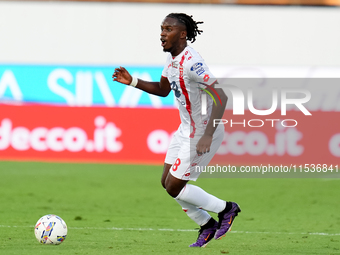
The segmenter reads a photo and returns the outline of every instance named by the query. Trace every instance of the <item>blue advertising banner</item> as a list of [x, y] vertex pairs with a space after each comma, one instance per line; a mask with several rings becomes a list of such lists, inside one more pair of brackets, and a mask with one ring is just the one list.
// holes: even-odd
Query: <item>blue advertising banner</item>
[[[112, 81], [112, 77], [115, 67], [111, 66], [65, 66], [43, 65], [0, 65], [0, 102], [12, 102], [52, 104], [67, 106], [97, 106], [120, 107], [149, 107], [153, 108], [170, 107], [174, 107], [174, 98], [172, 93], [166, 98], [150, 95], [135, 88]], [[137, 66], [133, 67], [125, 66], [130, 74], [139, 78], [150, 81], [159, 81], [160, 79], [163, 67], [144, 67]]]

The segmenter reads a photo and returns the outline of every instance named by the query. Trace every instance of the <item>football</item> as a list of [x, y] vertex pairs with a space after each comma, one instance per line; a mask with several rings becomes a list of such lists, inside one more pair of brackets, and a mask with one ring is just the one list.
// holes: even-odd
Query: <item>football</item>
[[52, 244], [56, 245], [60, 244], [65, 240], [67, 233], [67, 226], [63, 219], [56, 215], [50, 214], [42, 217], [38, 220], [35, 226], [35, 235], [38, 241], [43, 244]]

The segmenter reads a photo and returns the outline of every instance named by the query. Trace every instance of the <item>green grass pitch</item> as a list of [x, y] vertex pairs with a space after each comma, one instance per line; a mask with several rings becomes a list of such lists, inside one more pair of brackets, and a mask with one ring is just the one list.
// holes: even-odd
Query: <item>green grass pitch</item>
[[[160, 184], [162, 166], [119, 165], [109, 164], [82, 164], [19, 162], [4, 162], [0, 163], [0, 255], [18, 254], [22, 255], [51, 254], [96, 254], [248, 254], [340, 254], [340, 179], [241, 179], [225, 179], [201, 178], [195, 184], [221, 198], [238, 202], [243, 210], [236, 219], [231, 232], [221, 240], [214, 240], [205, 248], [191, 248], [187, 246], [197, 239], [197, 226], [186, 215], [172, 198], [168, 196]], [[58, 246], [39, 244], [34, 235], [34, 225], [41, 216], [52, 213], [62, 217], [68, 225], [68, 235], [64, 243]]]

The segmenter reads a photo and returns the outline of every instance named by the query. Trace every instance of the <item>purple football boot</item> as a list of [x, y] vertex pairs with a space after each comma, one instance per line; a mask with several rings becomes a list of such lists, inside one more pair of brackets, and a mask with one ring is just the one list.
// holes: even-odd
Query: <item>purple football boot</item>
[[219, 221], [219, 225], [214, 237], [216, 239], [221, 239], [227, 232], [231, 230], [232, 225], [235, 218], [241, 210], [237, 203], [233, 202], [229, 202], [231, 203], [231, 209], [227, 211], [226, 209], [219, 213], [218, 215]]
[[202, 227], [200, 228], [198, 237], [196, 242], [188, 246], [191, 247], [204, 247], [213, 239], [218, 226], [218, 222], [213, 219], [212, 219], [208, 222], [209, 226], [207, 227]]

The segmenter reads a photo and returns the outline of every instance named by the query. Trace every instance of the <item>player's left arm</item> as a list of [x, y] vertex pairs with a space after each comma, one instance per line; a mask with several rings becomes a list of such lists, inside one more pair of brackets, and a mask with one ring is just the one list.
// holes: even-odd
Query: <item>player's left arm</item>
[[221, 88], [220, 88], [215, 89], [215, 90], [221, 100], [221, 104], [218, 99], [216, 106], [214, 103], [212, 110], [210, 118], [206, 128], [205, 132], [198, 142], [196, 146], [197, 154], [201, 155], [210, 151], [210, 147], [212, 142], [213, 135], [217, 127], [217, 125], [214, 126], [214, 119], [221, 119], [224, 113], [228, 98], [227, 96]]

